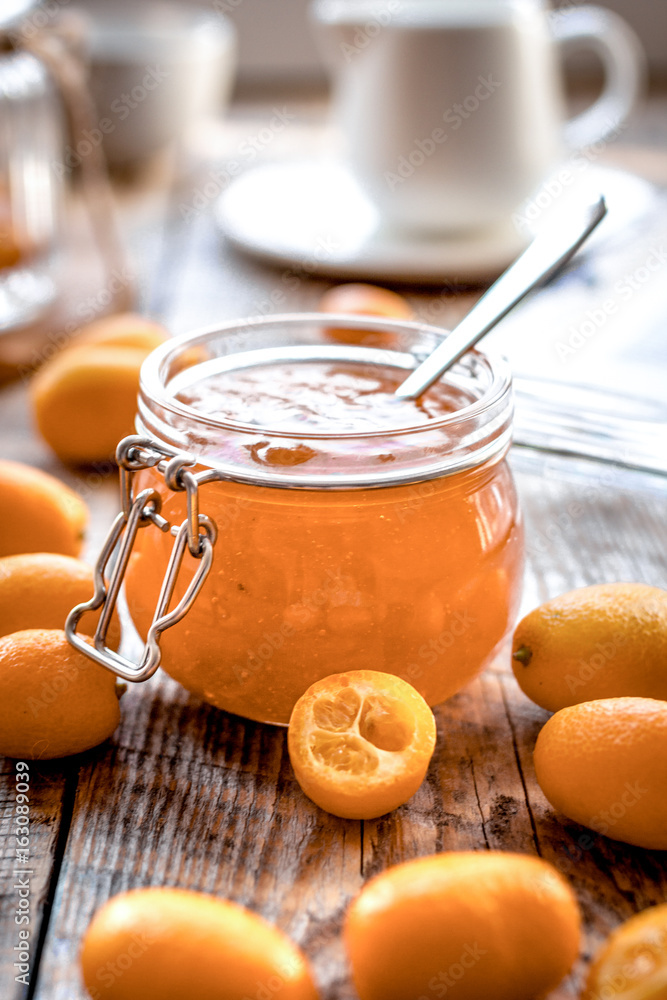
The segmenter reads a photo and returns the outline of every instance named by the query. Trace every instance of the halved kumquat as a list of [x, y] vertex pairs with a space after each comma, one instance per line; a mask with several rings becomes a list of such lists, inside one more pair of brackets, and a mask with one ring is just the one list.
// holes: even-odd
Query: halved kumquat
[[343, 818], [368, 819], [383, 815], [407, 801], [416, 791], [424, 779], [435, 746], [436, 728], [433, 713], [421, 695], [406, 681], [394, 675], [376, 671], [358, 670], [325, 677], [311, 686], [297, 702], [291, 715], [288, 732], [289, 755], [298, 782], [305, 794], [320, 807]]
[[614, 930], [596, 955], [590, 969], [581, 1000], [598, 1000], [607, 996], [616, 1000], [662, 1000], [667, 996], [667, 903], [651, 907], [633, 916]]

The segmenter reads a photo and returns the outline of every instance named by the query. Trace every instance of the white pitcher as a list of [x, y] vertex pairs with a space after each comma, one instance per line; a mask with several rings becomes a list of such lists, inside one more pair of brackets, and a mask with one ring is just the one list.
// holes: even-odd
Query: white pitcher
[[[634, 33], [618, 15], [597, 6], [573, 7], [550, 14], [542, 0], [314, 0], [311, 10], [325, 42], [335, 79], [335, 106], [345, 143], [345, 156], [352, 172], [389, 226], [426, 233], [462, 232], [503, 224], [567, 153], [615, 137], [629, 114], [641, 88], [644, 67], [642, 50]], [[605, 72], [605, 87], [597, 102], [573, 119], [565, 121], [560, 61], [562, 43], [590, 47], [600, 56]]]

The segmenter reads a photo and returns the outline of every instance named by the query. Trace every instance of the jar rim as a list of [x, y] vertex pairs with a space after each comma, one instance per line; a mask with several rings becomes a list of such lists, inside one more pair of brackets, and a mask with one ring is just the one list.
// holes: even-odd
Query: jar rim
[[[251, 317], [208, 326], [170, 339], [153, 351], [143, 362], [141, 370], [141, 388], [146, 390], [155, 402], [185, 417], [217, 427], [250, 432], [258, 430], [256, 426], [229, 418], [216, 418], [174, 398], [164, 387], [161, 375], [165, 365], [183, 348], [191, 348], [212, 335], [241, 328], [248, 329], [256, 326], [285, 324], [300, 321], [311, 323], [322, 323], [325, 316], [327, 325], [335, 324], [349, 329], [356, 328], [377, 332], [408, 330], [441, 338], [450, 331], [415, 321], [390, 320], [379, 317], [369, 317], [338, 313], [311, 312], [307, 313], [275, 314], [270, 317]], [[506, 392], [512, 384], [509, 365], [502, 358], [494, 358], [476, 349], [471, 349], [470, 353], [488, 370], [493, 380], [487, 391], [471, 403], [452, 412], [429, 420], [428, 427], [434, 429], [479, 415]], [[326, 440], [332, 438], [367, 438], [414, 432], [424, 428], [423, 423], [396, 427], [388, 426], [378, 430], [348, 431], [341, 432], [309, 430], [299, 431], [299, 437]], [[272, 427], [267, 423], [262, 429], [274, 436], [294, 437], [294, 430]], [[386, 365], [396, 367], [396, 361], [389, 358], [390, 353], [374, 348], [381, 364], [380, 355], [387, 355]]]
[[[336, 441], [354, 450], [366, 442], [371, 445], [389, 439], [408, 449], [412, 440], [426, 432], [467, 435], [465, 450], [449, 463], [444, 449], [435, 468], [417, 470], [406, 480], [405, 472], [394, 481], [417, 481], [474, 467], [506, 450], [511, 432], [511, 376], [508, 363], [473, 349], [447, 373], [456, 387], [457, 370], [461, 378], [475, 379], [479, 396], [465, 406], [423, 423], [350, 431], [295, 430], [271, 426], [268, 421], [260, 427], [228, 418], [217, 417], [175, 398], [174, 393], [186, 387], [178, 372], [170, 377], [170, 369], [185, 352], [204, 345], [213, 338], [236, 334], [241, 337], [288, 327], [340, 328], [409, 336], [422, 344], [421, 352], [346, 344], [307, 344], [301, 356], [276, 356], [277, 349], [248, 348], [223, 356], [230, 359], [225, 370], [262, 364], [284, 360], [309, 360], [317, 347], [314, 360], [362, 362], [404, 369], [406, 375], [443, 340], [449, 331], [420, 322], [338, 313], [309, 312], [277, 314], [225, 321], [174, 337], [155, 349], [141, 365], [138, 430], [172, 446], [180, 447], [197, 457], [197, 450], [177, 435], [184, 423], [228, 435], [263, 435], [278, 443], [298, 439], [316, 446]], [[221, 471], [223, 478], [297, 488], [348, 488], [352, 485], [388, 485], [394, 477], [388, 471], [377, 477], [357, 473], [311, 474], [305, 466], [255, 473], [229, 460], [204, 451], [200, 454], [201, 463]], [[194, 373], [207, 362], [184, 369]], [[479, 428], [486, 422], [484, 433]]]

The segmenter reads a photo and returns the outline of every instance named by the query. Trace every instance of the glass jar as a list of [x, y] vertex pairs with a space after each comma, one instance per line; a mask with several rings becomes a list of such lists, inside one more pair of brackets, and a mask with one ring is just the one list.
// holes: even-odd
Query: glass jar
[[[398, 381], [435, 346], [442, 332], [422, 325], [358, 317], [328, 317], [326, 328], [320, 313], [233, 323], [169, 342], [149, 356], [142, 369], [137, 432], [168, 454], [184, 452], [196, 457], [200, 511], [216, 522], [218, 535], [210, 574], [185, 617], [162, 635], [162, 667], [189, 690], [221, 708], [258, 721], [286, 724], [295, 700], [318, 678], [349, 669], [372, 669], [394, 673], [410, 681], [432, 706], [451, 696], [490, 661], [514, 621], [519, 602], [523, 560], [522, 529], [512, 477], [505, 458], [511, 439], [512, 399], [508, 367], [473, 351], [444, 377], [455, 409], [422, 425], [355, 431], [288, 430], [266, 423], [225, 419], [184, 402], [220, 373], [253, 367], [305, 361], [392, 372]], [[128, 608], [139, 631], [145, 638], [156, 608], [174, 539], [152, 528], [137, 533], [125, 580]], [[169, 489], [156, 468], [137, 472], [137, 490], [154, 489], [161, 496], [161, 516], [174, 525], [186, 518], [186, 494]], [[194, 558], [182, 564], [172, 603], [181, 599], [197, 568]], [[355, 336], [364, 343], [340, 343]]]
[[55, 297], [56, 289], [53, 274], [59, 219], [63, 196], [63, 181], [58, 169], [64, 146], [64, 127], [62, 110], [53, 82], [43, 64], [30, 53], [14, 49], [8, 35], [0, 35], [0, 223], [0, 330], [23, 325], [37, 318]]

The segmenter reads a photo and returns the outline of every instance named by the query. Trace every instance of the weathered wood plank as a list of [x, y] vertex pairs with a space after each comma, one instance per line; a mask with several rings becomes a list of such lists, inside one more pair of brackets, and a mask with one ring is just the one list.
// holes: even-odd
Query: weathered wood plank
[[507, 849], [526, 852], [534, 849], [533, 834], [512, 746], [511, 732], [505, 712], [499, 678], [490, 670], [436, 710], [438, 729], [437, 747], [425, 783], [411, 802], [388, 817], [364, 823], [364, 874], [367, 878], [390, 865], [417, 856], [451, 850]]
[[[597, 835], [553, 813], [537, 784], [532, 763], [533, 744], [549, 714], [532, 704], [517, 687], [506, 651], [485, 674], [437, 710], [439, 741], [426, 783], [410, 803], [389, 817], [364, 824], [364, 877], [407, 858], [447, 850], [498, 849], [541, 854], [573, 883], [583, 910], [585, 929], [581, 963], [553, 995], [553, 1000], [577, 996], [586, 962], [615, 924], [650, 905], [667, 899], [667, 853], [642, 851]], [[663, 482], [588, 463], [583, 478], [577, 465], [558, 459], [524, 461], [518, 457], [518, 485], [526, 521], [528, 559], [524, 610], [571, 588], [608, 580], [639, 580], [667, 588], [667, 488]]]
[[[35, 435], [24, 385], [17, 383], [3, 387], [0, 397], [0, 424], [13, 430], [3, 441], [3, 457], [35, 465], [63, 480], [80, 494], [91, 510], [84, 555], [93, 558], [99, 550], [102, 539], [118, 506], [118, 490], [115, 473], [108, 464], [78, 474], [63, 467]], [[30, 805], [32, 866], [30, 943], [34, 959], [40, 937], [46, 904], [52, 890], [51, 881], [59, 862], [56, 849], [63, 819], [63, 800], [73, 793], [79, 764], [71, 761], [29, 762], [31, 779]], [[26, 997], [27, 989], [14, 981], [13, 953], [17, 928], [14, 922], [16, 895], [8, 866], [16, 847], [11, 830], [14, 812], [15, 766], [13, 761], [0, 757], [0, 847], [2, 859], [0, 870], [0, 997], [4, 1000]], [[65, 801], [65, 828], [68, 823], [71, 804]]]
[[345, 907], [360, 886], [360, 825], [328, 817], [304, 798], [294, 780], [286, 754], [285, 731], [246, 722], [198, 702], [168, 679], [161, 678], [128, 693], [119, 732], [104, 755], [82, 767], [71, 828], [35, 1000], [74, 1000], [82, 995], [76, 957], [80, 942], [95, 909], [109, 897], [134, 886], [175, 885], [200, 890], [247, 905], [284, 929], [311, 956], [324, 997], [346, 997], [338, 930]]
[[[553, 864], [573, 885], [581, 906], [584, 920], [584, 938], [581, 961], [573, 979], [576, 984], [580, 984], [586, 964], [608, 934], [617, 924], [649, 906], [667, 900], [667, 852], [646, 851], [601, 836], [555, 813], [544, 797], [536, 780], [532, 760], [532, 754], [536, 738], [547, 716], [518, 692], [512, 678], [505, 677], [502, 682], [506, 693], [508, 714], [512, 721], [517, 752], [527, 790], [527, 796], [537, 835], [539, 853]], [[562, 996], [579, 995], [566, 990]]]
[[[77, 946], [93, 912], [107, 897], [132, 886], [158, 884], [187, 886], [240, 901], [280, 924], [313, 957], [325, 998], [351, 996], [339, 936], [345, 906], [362, 882], [359, 825], [331, 819], [304, 800], [292, 777], [285, 757], [284, 732], [244, 722], [194, 700], [167, 678], [128, 691], [123, 703], [123, 722], [111, 746], [84, 762], [36, 996], [38, 1000], [77, 1000], [82, 995], [76, 964]], [[438, 711], [439, 745], [426, 783], [411, 802], [391, 816], [363, 825], [363, 878], [406, 858], [434, 851], [493, 848], [542, 853], [574, 882], [588, 923], [584, 958], [616, 922], [666, 895], [665, 858], [598, 838], [591, 847], [582, 828], [554, 816], [541, 795], [532, 770], [532, 746], [547, 715], [527, 701], [515, 686], [505, 658]], [[588, 580], [580, 566], [583, 541], [591, 548], [590, 528], [621, 578], [631, 578], [638, 543], [643, 563], [653, 550], [646, 532], [660, 536], [665, 499], [660, 492], [643, 495], [639, 504], [609, 497], [607, 507], [592, 505], [574, 526], [556, 520], [580, 486], [522, 473], [520, 480], [528, 524], [561, 524], [546, 548], [530, 552], [529, 573], [535, 582], [529, 603]], [[575, 996], [582, 969], [558, 990], [558, 998]], [[545, 584], [541, 559], [556, 573]], [[607, 540], [610, 522], [614, 530], [614, 547]]]
[[[28, 994], [28, 986], [17, 980], [24, 972], [14, 967], [19, 957], [14, 948], [20, 945], [19, 930], [27, 930], [30, 959], [29, 984], [34, 978], [44, 914], [54, 872], [57, 840], [64, 811], [66, 823], [68, 818], [66, 791], [68, 773], [72, 781], [72, 770], [58, 762], [50, 763], [29, 762], [29, 794], [28, 864], [17, 862], [16, 792], [16, 761], [0, 757], [0, 995], [3, 1000], [23, 1000]], [[25, 883], [21, 888], [30, 908], [20, 912], [19, 883]], [[23, 922], [23, 911], [28, 917], [28, 923]]]
[[[640, 581], [667, 588], [667, 489], [664, 481], [589, 463], [570, 463], [551, 457], [537, 474], [518, 473], [519, 488], [526, 516], [529, 554], [528, 576], [535, 581], [539, 596], [533, 604], [580, 585], [617, 580]], [[612, 928], [625, 919], [650, 905], [667, 899], [667, 853], [640, 850], [598, 835], [554, 813], [537, 784], [531, 757], [535, 740], [548, 715], [531, 703], [518, 689], [507, 664], [501, 683], [540, 854], [553, 863], [574, 885], [584, 914], [585, 930], [582, 961], [570, 983], [561, 988], [563, 996], [576, 995], [575, 985], [580, 984], [586, 963]]]

